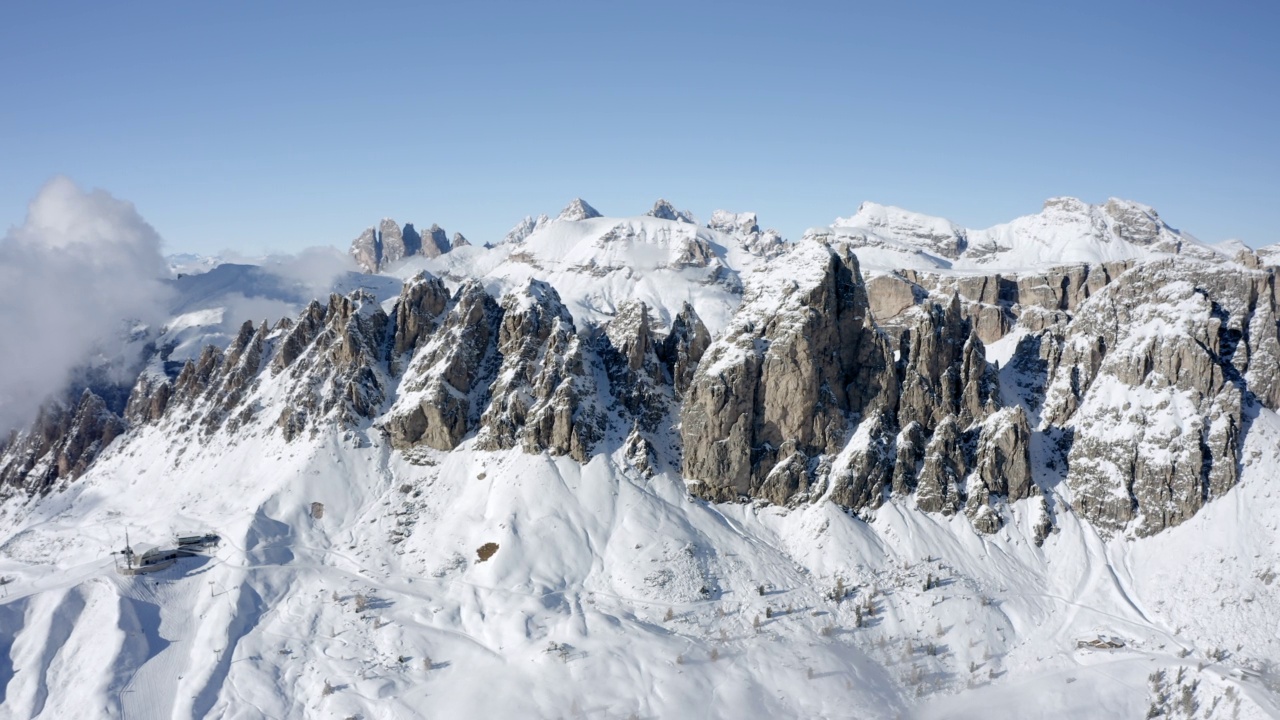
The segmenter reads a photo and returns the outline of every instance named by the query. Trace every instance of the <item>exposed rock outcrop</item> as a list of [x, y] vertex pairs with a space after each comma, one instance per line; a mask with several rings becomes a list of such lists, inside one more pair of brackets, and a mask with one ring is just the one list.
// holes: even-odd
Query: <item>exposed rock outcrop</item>
[[[1141, 272], [1129, 272], [1085, 303], [1062, 333], [1061, 351], [1050, 374], [1043, 414], [1045, 424], [1072, 427], [1067, 480], [1075, 495], [1075, 509], [1104, 531], [1130, 530], [1145, 536], [1188, 519], [1206, 502], [1223, 494], [1237, 483], [1240, 446], [1249, 402], [1272, 403], [1276, 334], [1270, 290], [1275, 279], [1272, 271], [1251, 271], [1203, 263], [1170, 260], [1146, 265]], [[1261, 396], [1251, 390], [1250, 377], [1257, 379]]]
[[1031, 432], [1022, 409], [1001, 410], [999, 375], [988, 362], [972, 321], [962, 314], [958, 295], [945, 306], [932, 305], [916, 310], [902, 331], [896, 359], [891, 338], [872, 323], [870, 302], [855, 259], [846, 248], [808, 241], [784, 258], [784, 263], [749, 288], [743, 304], [728, 331], [709, 346], [686, 393], [682, 416], [685, 474], [696, 494], [718, 501], [750, 496], [781, 504], [812, 500], [827, 491], [831, 500], [852, 509], [876, 508], [890, 496], [914, 493], [919, 508], [951, 515], [967, 507], [977, 529], [992, 533], [1002, 522], [996, 502], [1021, 500], [1032, 493], [1029, 453]]
[[652, 217], [697, 225], [697, 221], [691, 213], [684, 211], [677, 210], [671, 203], [664, 199], [659, 199], [647, 214]]
[[735, 213], [717, 209], [708, 224], [708, 228], [736, 236], [748, 251], [765, 258], [777, 257], [787, 251], [788, 245], [779, 233], [772, 229], [760, 230], [756, 213], [752, 212]]
[[443, 321], [426, 346], [414, 358], [401, 385], [401, 393], [385, 426], [393, 443], [398, 447], [407, 448], [420, 443], [439, 450], [451, 450], [475, 427], [483, 410], [487, 392], [502, 359], [496, 345], [503, 311], [478, 282], [469, 281], [459, 288]]
[[438, 326], [440, 318], [450, 299], [450, 294], [442, 281], [425, 273], [420, 273], [404, 283], [400, 297], [393, 310], [394, 339], [391, 351], [391, 373], [400, 374], [406, 354], [411, 355], [421, 345]]
[[382, 262], [382, 248], [376, 228], [370, 227], [362, 232], [352, 243], [350, 253], [357, 265], [367, 272], [377, 272]]
[[490, 390], [491, 400], [481, 419], [477, 447], [490, 449], [522, 447], [529, 452], [548, 452], [554, 455], [568, 455], [582, 462], [588, 459], [604, 432], [607, 419], [598, 404], [598, 388], [572, 318], [555, 289], [542, 281], [531, 281], [522, 290], [506, 295], [502, 301], [503, 314], [498, 336], [498, 348], [502, 358], [502, 365]]
[[470, 245], [460, 233], [456, 233], [451, 242], [445, 230], [434, 224], [423, 235], [418, 232], [411, 222], [402, 227], [391, 218], [384, 218], [378, 225], [367, 229], [353, 241], [349, 252], [356, 264], [366, 272], [376, 273], [393, 264], [414, 256], [433, 258], [448, 252], [453, 248]]
[[71, 402], [54, 402], [44, 405], [30, 428], [22, 432], [15, 431], [0, 449], [0, 489], [6, 493], [18, 490], [31, 494], [42, 494], [80, 476], [105, 448], [127, 428], [124, 420], [109, 408], [102, 396], [86, 388], [77, 399], [71, 398]]
[[755, 495], [788, 449], [807, 457], [833, 452], [844, 442], [851, 416], [891, 404], [897, 386], [888, 339], [872, 325], [856, 259], [822, 245], [807, 242], [785, 257], [786, 266], [778, 275], [787, 279], [780, 288], [764, 281], [749, 288], [742, 307], [726, 332], [709, 347], [686, 395], [682, 416], [685, 475], [700, 482], [696, 492], [713, 500]]
[[666, 367], [677, 397], [682, 397], [692, 382], [697, 365], [711, 342], [711, 335], [690, 304], [686, 301], [673, 321], [670, 332], [657, 346], [658, 357]]

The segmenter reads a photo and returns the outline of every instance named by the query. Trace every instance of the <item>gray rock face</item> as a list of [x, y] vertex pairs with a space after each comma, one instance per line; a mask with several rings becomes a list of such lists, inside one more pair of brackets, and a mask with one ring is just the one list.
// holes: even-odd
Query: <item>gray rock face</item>
[[126, 424], [120, 416], [110, 410], [101, 396], [87, 389], [70, 403], [51, 403], [42, 408], [31, 428], [21, 434], [15, 431], [0, 449], [0, 488], [6, 496], [9, 492], [20, 491], [30, 494], [43, 494], [80, 476], [104, 448], [126, 430]]
[[162, 379], [143, 374], [138, 381], [126, 407], [125, 420], [130, 425], [138, 425], [155, 421], [164, 416], [173, 388], [172, 382], [167, 379]]
[[400, 227], [395, 221], [384, 217], [379, 226], [379, 236], [382, 248], [382, 259], [380, 265], [383, 265], [400, 261], [408, 255], [403, 233]]
[[[1187, 520], [1206, 502], [1223, 494], [1236, 484], [1245, 408], [1250, 401], [1272, 402], [1276, 332], [1271, 291], [1274, 273], [1169, 259], [1126, 274], [1086, 302], [1062, 332], [1061, 349], [1052, 368], [1043, 413], [1046, 424], [1070, 427], [1074, 434], [1068, 457], [1067, 481], [1075, 494], [1075, 510], [1105, 531], [1148, 535]], [[1260, 395], [1252, 391], [1249, 378], [1257, 379]]]
[[382, 258], [382, 247], [375, 228], [371, 227], [366, 230], [352, 242], [350, 253], [355, 261], [365, 272], [372, 273], [377, 272], [381, 266]]
[[402, 384], [401, 394], [385, 427], [393, 444], [403, 449], [422, 444], [440, 450], [451, 450], [476, 426], [485, 403], [487, 391], [501, 360], [497, 345], [502, 310], [477, 281], [468, 281], [457, 292], [443, 321], [427, 346], [413, 358]]
[[398, 301], [393, 311], [395, 332], [392, 350], [392, 374], [398, 374], [401, 370], [401, 359], [406, 353], [411, 354], [421, 345], [438, 326], [440, 317], [443, 313], [450, 299], [449, 292], [441, 280], [425, 273], [419, 273], [404, 284]]
[[630, 301], [619, 307], [616, 315], [605, 327], [603, 336], [598, 339], [597, 348], [610, 382], [613, 395], [641, 429], [653, 433], [673, 403], [666, 379], [666, 371], [658, 357], [659, 342], [654, 335], [649, 309], [644, 302]]
[[1047, 270], [1008, 275], [1004, 274], [955, 276], [906, 269], [891, 275], [879, 275], [867, 281], [877, 323], [891, 330], [907, 322], [911, 307], [930, 302], [930, 297], [959, 295], [962, 314], [971, 320], [979, 338], [986, 344], [1000, 339], [1017, 325], [1037, 332], [1056, 323], [1068, 321], [1079, 305], [1134, 265], [1127, 261], [1092, 265], [1069, 265]]
[[445, 231], [433, 224], [424, 237], [417, 231], [411, 222], [401, 227], [393, 219], [383, 218], [377, 227], [365, 230], [351, 245], [350, 254], [358, 266], [368, 273], [377, 273], [392, 264], [413, 256], [438, 257], [454, 248], [470, 245], [460, 233], [455, 233], [452, 242]]
[[553, 455], [568, 455], [582, 462], [587, 461], [604, 432], [606, 419], [597, 402], [598, 390], [571, 316], [555, 290], [549, 284], [534, 280], [521, 290], [505, 296], [502, 302], [503, 314], [498, 341], [502, 365], [490, 390], [491, 400], [481, 419], [477, 447], [491, 449], [521, 447], [532, 453], [546, 451]]
[[963, 433], [954, 415], [948, 415], [938, 425], [924, 450], [924, 460], [917, 479], [916, 493], [917, 507], [927, 512], [939, 512], [945, 515], [955, 514], [961, 507], [963, 500], [962, 491], [964, 477], [969, 473], [963, 446]]
[[654, 205], [647, 215], [662, 219], [692, 224], [697, 224], [696, 220], [691, 213], [678, 210], [669, 202], [664, 199], [659, 199]]
[[983, 344], [961, 312], [959, 298], [955, 296], [945, 310], [936, 304], [925, 312], [907, 335], [903, 377], [898, 402], [898, 417], [902, 423], [917, 422], [929, 432], [945, 417], [954, 415], [964, 427], [984, 418], [998, 407], [999, 387], [998, 376], [986, 363]]
[[866, 280], [870, 309], [873, 317], [878, 324], [883, 325], [891, 323], [923, 300], [926, 293], [917, 285], [897, 274], [890, 275], [877, 275]]
[[1031, 433], [1026, 413], [1020, 405], [1003, 409], [989, 417], [982, 425], [976, 453], [976, 472], [984, 487], [992, 493], [1007, 496], [1009, 500], [1014, 501], [1030, 497], [1035, 487], [1033, 482], [1029, 450]]
[[697, 365], [711, 342], [711, 335], [690, 304], [686, 302], [673, 321], [670, 333], [659, 343], [657, 350], [659, 358], [666, 367], [677, 397], [682, 397], [692, 382]]
[[401, 237], [403, 242], [405, 256], [421, 255], [422, 247], [422, 237], [417, 231], [412, 223], [406, 223], [401, 233]]
[[896, 387], [892, 352], [886, 337], [871, 324], [865, 292], [853, 255], [840, 256], [833, 249], [808, 242], [787, 256], [796, 266], [798, 280], [783, 288], [750, 287], [743, 306], [726, 333], [709, 347], [687, 392], [682, 413], [685, 476], [701, 482], [696, 491], [707, 498], [724, 499], [755, 495], [787, 448], [808, 457], [834, 451], [843, 440], [851, 414], [866, 412], [890, 403]]
[[1026, 414], [1020, 405], [1001, 410], [988, 417], [980, 427], [973, 467], [975, 477], [970, 479], [966, 488], [967, 498], [964, 512], [979, 531], [990, 533], [998, 530], [1002, 522], [998, 512], [991, 506], [990, 499], [995, 496], [1003, 496], [1011, 502], [1028, 498], [1039, 491], [1033, 481], [1030, 457], [1031, 432]]
[[893, 495], [915, 494], [917, 505], [926, 511], [953, 514], [965, 508], [979, 530], [993, 533], [1003, 522], [996, 502], [1021, 500], [1033, 494], [1029, 451], [1032, 435], [1022, 409], [1001, 409], [999, 376], [985, 360], [984, 346], [956, 296], [947, 304], [914, 309], [903, 331], [896, 359], [891, 338], [872, 323], [871, 304], [854, 256], [841, 247], [806, 241], [785, 257], [786, 265], [749, 290], [728, 331], [708, 347], [686, 392], [681, 416], [685, 476], [695, 482], [692, 491], [708, 499], [760, 498], [779, 504], [802, 502], [828, 493], [833, 502], [854, 509], [875, 508]]
[[714, 251], [708, 242], [700, 237], [695, 236], [683, 239], [678, 250], [673, 259], [672, 266], [677, 268], [688, 267], [697, 267], [701, 268], [709, 266], [716, 258]]
[[422, 242], [422, 255], [429, 258], [439, 257], [441, 255], [448, 252], [451, 248], [447, 232], [435, 224], [432, 224], [423, 237]]

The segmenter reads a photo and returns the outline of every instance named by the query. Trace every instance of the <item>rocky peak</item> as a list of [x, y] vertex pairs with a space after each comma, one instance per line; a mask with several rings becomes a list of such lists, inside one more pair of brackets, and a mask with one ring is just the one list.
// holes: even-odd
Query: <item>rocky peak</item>
[[658, 357], [666, 367], [677, 396], [682, 397], [691, 383], [698, 363], [711, 343], [711, 335], [691, 305], [686, 301], [672, 322], [671, 330], [657, 347]]
[[377, 272], [380, 267], [382, 259], [382, 247], [375, 227], [369, 227], [351, 243], [350, 254], [358, 265], [367, 272], [372, 273]]
[[468, 280], [457, 290], [439, 327], [425, 347], [415, 354], [401, 383], [401, 392], [384, 425], [396, 447], [408, 448], [421, 443], [439, 450], [451, 450], [475, 427], [485, 403], [487, 392], [502, 359], [496, 344], [503, 311], [478, 281]]
[[757, 215], [753, 212], [735, 213], [716, 209], [707, 228], [731, 235], [739, 239], [744, 249], [760, 257], [771, 258], [779, 256], [786, 251], [788, 246], [778, 231], [771, 229], [761, 230], [758, 224]]
[[695, 219], [692, 214], [684, 211], [677, 210], [671, 203], [664, 199], [659, 199], [647, 214], [648, 215], [656, 218], [680, 222], [692, 224], [697, 224]]
[[438, 322], [450, 299], [450, 295], [443, 282], [428, 273], [421, 272], [404, 283], [400, 296], [393, 310], [395, 330], [392, 351], [392, 374], [399, 374], [401, 358], [405, 353], [412, 354], [438, 326]]
[[471, 244], [461, 233], [455, 232], [450, 243], [450, 249], [456, 249], [460, 247], [469, 247]]
[[727, 499], [757, 493], [785, 452], [812, 457], [831, 452], [843, 443], [850, 418], [887, 402], [896, 382], [891, 347], [870, 321], [864, 286], [853, 256], [816, 243], [803, 243], [783, 258], [768, 276], [757, 279], [748, 289], [742, 306], [728, 329], [706, 351], [689, 388], [682, 413], [685, 476], [701, 483], [696, 491], [708, 498]]
[[600, 351], [615, 396], [631, 417], [635, 418], [642, 429], [648, 432], [655, 431], [661, 419], [670, 410], [671, 394], [664, 390], [666, 374], [657, 354], [657, 342], [653, 333], [651, 316], [647, 303], [632, 301], [620, 306], [614, 318], [605, 325]]
[[423, 246], [422, 253], [425, 257], [432, 258], [437, 257], [450, 250], [450, 245], [448, 236], [445, 230], [433, 223], [423, 236]]
[[598, 405], [594, 374], [570, 314], [553, 287], [543, 281], [531, 280], [526, 286], [505, 296], [502, 301], [503, 315], [498, 342], [502, 365], [489, 392], [490, 402], [481, 419], [477, 442], [480, 447], [492, 449], [522, 446], [527, 451], [566, 455], [585, 462], [602, 436], [606, 420]]
[[958, 295], [953, 295], [946, 308], [936, 303], [924, 310], [903, 337], [904, 351], [901, 358], [904, 369], [898, 411], [899, 419], [904, 423], [917, 422], [930, 431], [946, 416], [956, 415], [964, 426], [984, 418], [999, 406], [999, 376], [986, 363], [984, 345], [977, 336], [971, 321], [963, 316]]
[[42, 407], [31, 427], [23, 432], [15, 431], [0, 449], [0, 496], [19, 489], [33, 496], [51, 491], [61, 483], [69, 482], [83, 473], [103, 449], [127, 429], [122, 418], [110, 409], [102, 396], [86, 388], [77, 396], [73, 394], [60, 401], [53, 401]]
[[964, 508], [978, 530], [990, 533], [1002, 525], [1001, 504], [1030, 496], [1030, 430], [1021, 409], [1001, 411], [998, 375], [986, 361], [984, 347], [962, 310], [958, 297], [920, 309], [903, 336], [896, 360], [892, 341], [872, 320], [865, 286], [856, 259], [846, 246], [804, 241], [753, 282], [728, 330], [708, 346], [687, 390], [681, 417], [685, 476], [696, 482], [691, 491], [709, 499], [727, 500], [745, 496], [784, 504], [819, 498], [828, 487], [832, 500], [855, 509], [876, 508], [891, 494], [915, 493], [922, 510], [952, 514]]
[[1206, 502], [1227, 492], [1238, 480], [1240, 445], [1250, 401], [1273, 402], [1277, 339], [1273, 300], [1274, 273], [1170, 258], [1124, 274], [1082, 304], [1073, 319], [1060, 332], [1050, 352], [1038, 351], [1053, 362], [1045, 371], [1049, 381], [1042, 413], [1043, 424], [1071, 428], [1066, 480], [1075, 492], [1075, 509], [1103, 531], [1147, 535], [1187, 520]]
[[725, 233], [746, 236], [761, 232], [758, 223], [757, 214], [753, 212], [746, 212], [738, 213], [722, 210], [714, 210], [707, 227]]
[[522, 242], [535, 231], [550, 222], [550, 218], [544, 214], [535, 219], [530, 216], [526, 216], [509, 231], [505, 236], [502, 242], [516, 244]]
[[406, 223], [401, 233], [405, 249], [405, 256], [421, 255], [422, 245], [422, 238], [412, 223]]
[[433, 224], [424, 235], [419, 233], [412, 223], [406, 223], [403, 228], [390, 218], [383, 218], [377, 226], [366, 229], [351, 245], [350, 253], [358, 266], [368, 273], [377, 273], [391, 264], [412, 256], [438, 257], [454, 248], [468, 244], [461, 234], [455, 234], [452, 243], [444, 230]]
[[1123, 240], [1141, 246], [1147, 246], [1159, 240], [1164, 224], [1155, 210], [1148, 206], [1111, 197], [1103, 206], [1103, 211], [1112, 221], [1112, 231]]
[[381, 265], [398, 262], [408, 255], [403, 233], [399, 224], [389, 218], [384, 218], [379, 224], [379, 237], [381, 242], [382, 254]]
[[923, 248], [928, 251], [950, 259], [957, 259], [968, 247], [967, 231], [945, 219], [908, 211], [901, 208], [864, 201], [853, 216], [846, 218], [837, 218], [834, 226], [864, 229], [883, 237]]
[[577, 221], [601, 217], [601, 214], [586, 202], [580, 198], [575, 198], [558, 215], [557, 220], [566, 221]]

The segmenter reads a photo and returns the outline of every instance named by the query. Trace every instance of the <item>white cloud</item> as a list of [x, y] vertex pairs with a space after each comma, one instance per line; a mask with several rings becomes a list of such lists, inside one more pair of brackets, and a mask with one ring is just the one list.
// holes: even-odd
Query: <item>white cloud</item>
[[326, 298], [333, 290], [335, 283], [347, 273], [356, 270], [357, 266], [349, 255], [329, 246], [307, 248], [294, 255], [269, 255], [260, 264], [264, 270], [281, 278], [289, 284], [305, 289], [305, 293], [316, 298]]
[[57, 177], [44, 186], [29, 206], [24, 225], [11, 229], [0, 243], [0, 289], [6, 300], [0, 311], [0, 433], [30, 420], [42, 402], [66, 386], [73, 371], [98, 353], [115, 356], [124, 344], [125, 321], [153, 324], [163, 321], [171, 290], [160, 280], [167, 275], [167, 265], [161, 253], [162, 240], [130, 203], [115, 198], [102, 190], [84, 191], [66, 177]]

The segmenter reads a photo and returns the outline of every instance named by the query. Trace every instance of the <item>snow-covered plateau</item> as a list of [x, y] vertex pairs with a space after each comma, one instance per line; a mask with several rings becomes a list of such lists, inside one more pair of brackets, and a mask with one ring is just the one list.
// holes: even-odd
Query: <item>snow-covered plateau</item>
[[[554, 217], [527, 218], [492, 246], [384, 220], [353, 242], [352, 258], [368, 272], [340, 274], [327, 298], [258, 268], [176, 256], [167, 324], [131, 330], [138, 362], [85, 377], [0, 446], [0, 718], [405, 718], [430, 717], [773, 718], [1280, 718], [1280, 296], [1274, 250], [1200, 243], [1139, 203], [1054, 198], [1041, 213], [981, 231], [874, 203], [792, 242], [758, 226], [755, 214], [717, 211], [706, 226], [662, 200], [645, 216], [607, 218], [579, 199]], [[194, 535], [219, 538], [149, 572], [130, 573], [146, 552]]]

